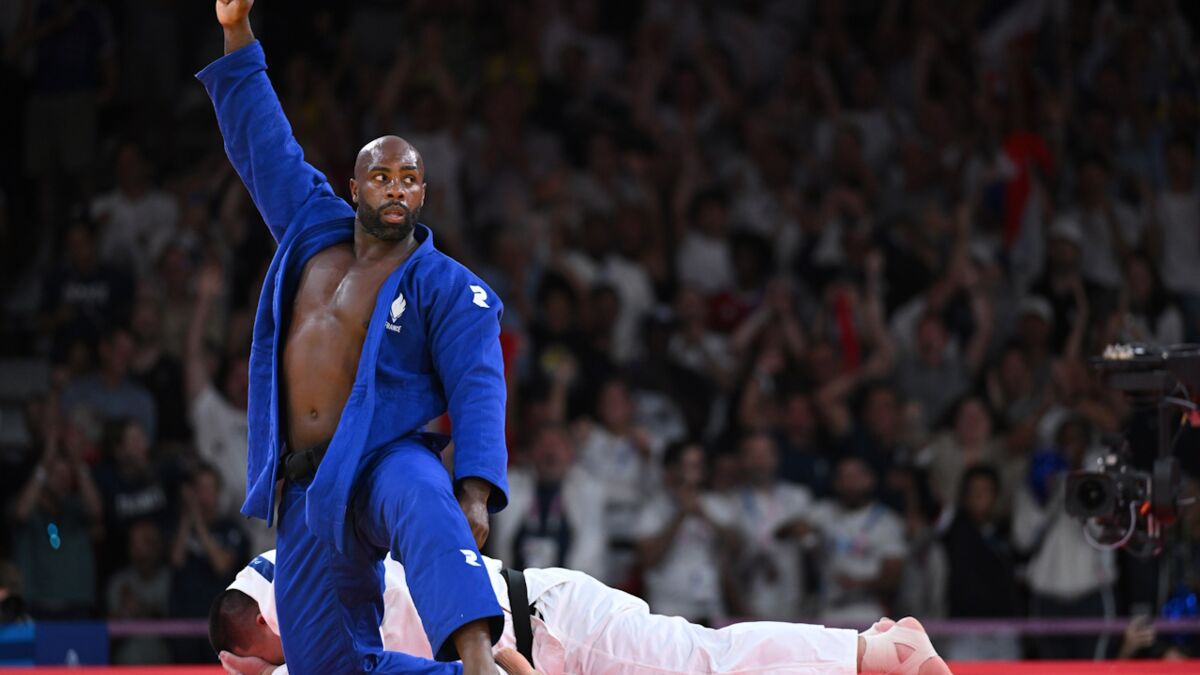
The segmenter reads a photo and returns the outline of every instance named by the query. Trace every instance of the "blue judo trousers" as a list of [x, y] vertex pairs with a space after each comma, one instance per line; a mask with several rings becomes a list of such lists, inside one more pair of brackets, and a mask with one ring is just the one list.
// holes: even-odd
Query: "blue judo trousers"
[[[351, 391], [334, 436], [314, 477], [304, 482], [287, 482], [276, 505], [275, 489], [281, 452], [279, 362], [292, 299], [305, 264], [319, 251], [354, 238], [354, 211], [334, 194], [324, 176], [306, 162], [268, 78], [263, 50], [258, 42], [216, 60], [197, 75], [212, 99], [227, 153], [279, 246], [266, 275], [255, 321], [250, 359], [248, 488], [242, 514], [270, 521], [279, 507], [275, 592], [285, 656], [291, 673], [460, 673], [450, 634], [466, 623], [487, 618], [495, 641], [503, 625], [502, 613], [439, 454], [448, 439], [422, 431], [428, 421], [450, 410], [455, 446], [454, 482], [474, 476], [493, 485], [489, 507], [494, 512], [506, 506], [505, 389], [499, 340], [500, 301], [478, 277], [435, 249], [430, 229], [416, 225], [417, 249], [380, 287]], [[405, 565], [413, 597], [438, 662], [383, 650], [378, 628], [382, 617], [383, 557], [389, 551]]]

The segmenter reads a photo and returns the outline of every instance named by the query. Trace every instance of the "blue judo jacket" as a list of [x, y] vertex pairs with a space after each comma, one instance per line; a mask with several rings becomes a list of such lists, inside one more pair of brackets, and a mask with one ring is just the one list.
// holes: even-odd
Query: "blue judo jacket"
[[[307, 493], [307, 524], [314, 535], [342, 550], [350, 493], [359, 471], [371, 454], [394, 441], [420, 432], [428, 422], [450, 409], [455, 447], [455, 481], [474, 476], [493, 484], [489, 507], [494, 513], [507, 505], [507, 454], [504, 435], [506, 394], [499, 337], [502, 304], [489, 287], [467, 269], [435, 249], [430, 229], [419, 224], [414, 232], [419, 245], [380, 288], [364, 342], [355, 381], [330, 446]], [[306, 162], [268, 78], [263, 50], [257, 41], [219, 59], [197, 74], [213, 102], [226, 151], [279, 246], [266, 275], [255, 319], [249, 369], [247, 496], [240, 512], [272, 522], [278, 462], [286, 438], [281, 428], [280, 368], [283, 338], [298, 281], [308, 259], [325, 248], [354, 238], [354, 210], [333, 192], [325, 176]]]

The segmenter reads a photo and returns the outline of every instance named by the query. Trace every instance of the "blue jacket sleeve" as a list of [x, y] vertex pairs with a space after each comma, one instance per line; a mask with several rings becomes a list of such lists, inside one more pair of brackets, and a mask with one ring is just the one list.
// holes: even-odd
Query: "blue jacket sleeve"
[[281, 241], [288, 227], [295, 223], [317, 223], [355, 215], [350, 206], [333, 192], [325, 176], [306, 162], [266, 72], [265, 56], [259, 41], [217, 59], [197, 75], [213, 103], [228, 157], [242, 179], [273, 236]]
[[425, 304], [429, 313], [427, 320], [432, 358], [447, 399], [454, 444], [454, 479], [456, 483], [468, 477], [484, 479], [494, 486], [489, 501], [489, 511], [496, 512], [504, 508], [508, 503], [507, 454], [505, 438], [506, 387], [499, 335], [503, 306], [498, 297], [479, 279], [454, 262], [456, 268], [443, 278], [433, 280], [436, 289], [434, 301]]

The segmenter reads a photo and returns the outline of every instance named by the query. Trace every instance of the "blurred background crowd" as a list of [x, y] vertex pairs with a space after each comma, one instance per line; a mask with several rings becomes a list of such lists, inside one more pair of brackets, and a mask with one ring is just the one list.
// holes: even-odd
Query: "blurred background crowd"
[[[884, 614], [947, 617], [1195, 615], [1200, 579], [1200, 516], [1194, 508], [1153, 562], [1093, 549], [1062, 506], [1062, 474], [1091, 464], [1114, 435], [1129, 429], [1136, 462], [1148, 466], [1155, 419], [1104, 387], [1086, 365], [1109, 342], [1177, 343], [1200, 338], [1200, 80], [1196, 8], [1183, 0], [1004, 1], [360, 0], [352, 3], [260, 2], [254, 14], [280, 98], [309, 160], [346, 196], [356, 149], [378, 134], [400, 133], [424, 154], [429, 189], [423, 216], [439, 247], [479, 273], [504, 299], [512, 502], [493, 522], [489, 551], [515, 567], [569, 565], [646, 598], [654, 610], [714, 625], [745, 618], [867, 623]], [[172, 0], [15, 0], [0, 7], [3, 160], [0, 164], [0, 346], [0, 602], [6, 619], [197, 617], [251, 555], [272, 545], [271, 531], [236, 515], [245, 489], [247, 352], [259, 289], [274, 243], [224, 154], [210, 104], [192, 74], [223, 52], [211, 2]], [[1022, 639], [1001, 633], [945, 641], [947, 659], [1195, 654], [1195, 645], [1140, 624], [1123, 638]], [[206, 646], [139, 637], [115, 645], [116, 661], [212, 660]], [[1180, 457], [1197, 493], [1196, 419], [1181, 425]]]

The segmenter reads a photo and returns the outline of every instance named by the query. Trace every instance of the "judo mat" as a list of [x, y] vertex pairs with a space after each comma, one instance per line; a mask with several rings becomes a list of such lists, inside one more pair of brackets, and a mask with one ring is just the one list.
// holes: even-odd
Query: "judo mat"
[[[1107, 662], [1073, 661], [972, 662], [953, 662], [949, 665], [955, 675], [1200, 675], [1200, 659], [1181, 662], [1147, 661], [1111, 661]], [[12, 675], [23, 673], [34, 675], [148, 675], [152, 673], [163, 675], [220, 675], [225, 672], [217, 666], [143, 666], [139, 667], [80, 667], [0, 668], [0, 675]]]

